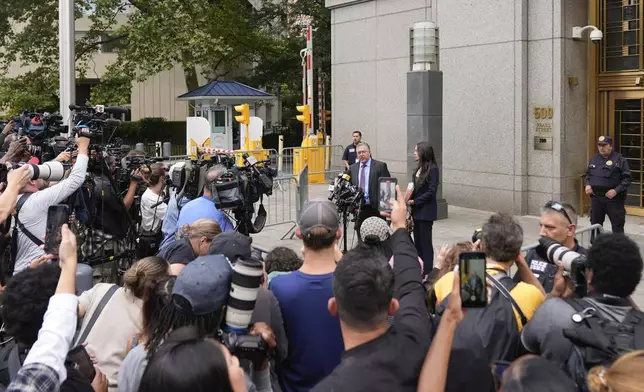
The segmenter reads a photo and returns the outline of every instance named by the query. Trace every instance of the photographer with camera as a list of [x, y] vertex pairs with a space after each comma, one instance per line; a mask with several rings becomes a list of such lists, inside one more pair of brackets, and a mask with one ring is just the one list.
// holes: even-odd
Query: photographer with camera
[[[577, 213], [572, 205], [555, 201], [550, 201], [544, 205], [540, 218], [540, 236], [549, 238], [574, 251], [581, 254], [586, 255], [587, 251], [584, 247], [580, 246], [575, 238], [577, 223]], [[535, 248], [529, 250], [525, 258], [532, 272], [544, 288], [545, 292], [548, 293], [552, 291], [555, 275], [557, 271], [557, 265], [548, 261], [545, 247], [541, 244]], [[518, 282], [519, 275], [516, 275], [514, 281]]]
[[[579, 385], [584, 382], [587, 370], [596, 365], [610, 361], [623, 352], [643, 348], [644, 342], [634, 337], [644, 335], [644, 314], [634, 308], [629, 298], [642, 278], [643, 261], [638, 245], [623, 234], [602, 234], [596, 238], [586, 258], [559, 246], [558, 253], [568, 259], [561, 262], [548, 300], [540, 307], [523, 331], [521, 338], [524, 347], [531, 352], [541, 355], [564, 366]], [[579, 273], [581, 280], [574, 283], [585, 286], [585, 293], [577, 290], [581, 295], [574, 296], [569, 286], [569, 278], [563, 276], [564, 264], [574, 280]], [[557, 245], [550, 245], [548, 255], [554, 255], [551, 249]]]
[[[198, 219], [205, 218], [215, 220], [219, 225], [222, 232], [233, 231], [234, 227], [230, 220], [222, 211], [218, 210], [214, 203], [212, 190], [216, 181], [228, 170], [223, 165], [215, 165], [207, 170], [205, 176], [205, 180], [202, 196], [190, 201], [183, 206], [180, 211], [176, 226], [173, 231], [176, 234], [178, 230], [186, 224], [190, 225]], [[162, 244], [163, 247], [175, 241], [174, 235], [170, 238], [166, 238]]]
[[149, 256], [156, 254], [162, 239], [161, 234], [161, 226], [167, 210], [167, 204], [163, 202], [164, 197], [165, 177], [166, 172], [163, 164], [158, 163], [150, 166], [150, 173], [148, 177], [148, 186], [141, 198], [140, 212], [141, 218], [139, 237], [138, 258]]
[[52, 186], [47, 188], [47, 181], [42, 179], [30, 180], [21, 190], [21, 196], [16, 207], [15, 224], [18, 238], [12, 240], [16, 247], [11, 251], [15, 254], [13, 272], [17, 272], [27, 268], [29, 262], [41, 257], [44, 253], [40, 246], [45, 235], [47, 211], [50, 206], [61, 203], [83, 185], [87, 171], [88, 157], [90, 138], [80, 137], [76, 139], [78, 155], [69, 177]]
[[0, 224], [6, 221], [13, 211], [16, 205], [20, 190], [28, 183], [31, 177], [31, 173], [28, 166], [24, 166], [18, 169], [9, 171], [7, 175], [7, 183], [2, 190], [0, 197]]
[[[223, 343], [231, 353], [239, 358], [253, 363], [253, 372], [245, 368], [247, 390], [270, 391], [269, 351], [273, 351], [277, 345], [274, 333], [268, 325], [260, 322], [252, 324], [248, 333], [241, 331], [242, 323], [246, 328], [250, 323], [252, 313], [236, 307], [241, 305], [246, 309], [254, 307], [254, 302], [232, 297], [239, 288], [235, 281], [256, 282], [258, 290], [262, 271], [261, 263], [250, 260], [236, 261], [234, 268], [224, 255], [210, 255], [197, 258], [186, 266], [178, 276], [174, 285], [170, 301], [163, 310], [161, 319], [147, 342], [147, 358], [152, 358], [171, 332], [185, 326], [196, 326], [201, 334], [211, 336]], [[227, 333], [234, 324], [239, 333], [235, 334]], [[131, 363], [139, 363], [144, 367], [146, 361], [137, 361], [130, 357]], [[239, 344], [246, 340], [245, 349]], [[146, 356], [142, 350], [137, 353], [142, 356]], [[135, 355], [134, 350], [129, 355]], [[251, 292], [254, 288], [247, 288]]]

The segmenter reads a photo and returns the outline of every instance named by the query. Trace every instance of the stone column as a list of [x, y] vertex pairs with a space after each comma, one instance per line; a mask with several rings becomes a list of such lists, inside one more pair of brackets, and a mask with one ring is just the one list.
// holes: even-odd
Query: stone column
[[428, 141], [433, 147], [440, 174], [439, 183], [436, 197], [438, 204], [438, 219], [446, 219], [448, 215], [448, 203], [442, 196], [442, 163], [443, 139], [442, 135], [443, 113], [443, 73], [439, 71], [412, 71], [407, 73], [407, 178], [411, 179], [413, 171], [417, 165], [413, 157], [414, 146], [421, 141]]

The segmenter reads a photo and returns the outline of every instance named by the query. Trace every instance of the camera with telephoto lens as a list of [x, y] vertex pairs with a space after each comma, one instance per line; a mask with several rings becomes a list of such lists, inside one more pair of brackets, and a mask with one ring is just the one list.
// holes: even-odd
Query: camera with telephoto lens
[[62, 163], [55, 161], [50, 161], [41, 165], [31, 164], [22, 164], [8, 163], [0, 164], [0, 183], [6, 183], [8, 172], [12, 170], [17, 169], [25, 165], [29, 166], [30, 175], [30, 179], [33, 180], [41, 179], [51, 181], [59, 181], [63, 179], [65, 171], [64, 165]]
[[364, 194], [363, 190], [350, 182], [350, 175], [345, 173], [340, 173], [333, 184], [328, 186], [330, 193], [328, 200], [332, 201], [336, 206], [341, 214], [348, 212], [355, 212], [359, 207]]
[[241, 359], [251, 360], [255, 365], [260, 365], [268, 357], [269, 351], [268, 345], [261, 337], [248, 334], [251, 319], [255, 306], [257, 295], [262, 282], [263, 274], [263, 266], [260, 261], [251, 259], [247, 260], [239, 259], [233, 265], [232, 281], [226, 308], [224, 326], [219, 335], [222, 343], [228, 348], [231, 353]]
[[548, 261], [555, 264], [558, 262], [562, 264], [574, 286], [575, 294], [579, 297], [583, 297], [587, 295], [587, 289], [585, 273], [588, 267], [586, 256], [576, 252], [547, 237], [541, 237], [538, 242], [545, 250], [546, 256]]

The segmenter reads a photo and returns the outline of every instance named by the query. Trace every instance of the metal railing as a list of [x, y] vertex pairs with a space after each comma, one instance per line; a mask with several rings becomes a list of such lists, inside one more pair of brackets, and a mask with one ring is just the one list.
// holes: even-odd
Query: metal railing
[[322, 175], [325, 181], [332, 179], [345, 170], [342, 160], [342, 155], [344, 151], [344, 147], [337, 145], [324, 146], [298, 147], [293, 147], [283, 148], [279, 154], [279, 160], [277, 164], [280, 172], [286, 175], [296, 173], [300, 171], [302, 165], [309, 165], [308, 175]]
[[[575, 237], [578, 241], [579, 245], [585, 248], [589, 248], [592, 244], [596, 236], [604, 232], [603, 225], [595, 224], [576, 231]], [[538, 242], [527, 245], [524, 245], [520, 250], [526, 252], [535, 248], [540, 245]]]

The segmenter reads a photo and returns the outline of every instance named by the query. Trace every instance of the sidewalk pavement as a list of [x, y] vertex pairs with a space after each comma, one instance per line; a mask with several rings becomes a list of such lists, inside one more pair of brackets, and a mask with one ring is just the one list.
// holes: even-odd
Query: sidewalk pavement
[[[448, 218], [444, 220], [436, 221], [433, 227], [433, 243], [435, 247], [445, 244], [453, 244], [458, 242], [471, 240], [474, 230], [480, 227], [493, 212], [465, 208], [449, 205]], [[271, 249], [277, 246], [286, 246], [299, 253], [303, 244], [294, 236], [290, 239], [290, 233], [283, 241], [281, 238], [293, 224], [284, 224], [275, 226], [266, 227], [262, 232], [253, 235], [253, 243], [267, 249]], [[524, 232], [524, 244], [530, 244], [536, 242], [539, 237], [539, 216], [514, 216], [523, 228]], [[644, 250], [644, 217], [627, 216], [626, 221], [625, 232]], [[328, 197], [328, 185], [309, 185], [309, 199]], [[644, 310], [644, 284], [640, 283], [634, 296], [635, 302]], [[354, 231], [351, 226], [347, 231], [347, 239], [349, 250], [358, 241]], [[578, 229], [590, 226], [589, 216], [578, 218]], [[608, 218], [603, 226], [606, 231], [610, 231], [610, 223]], [[291, 210], [295, 208], [294, 204], [290, 206]]]

